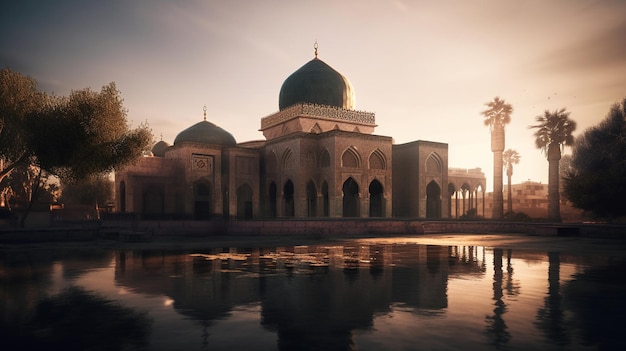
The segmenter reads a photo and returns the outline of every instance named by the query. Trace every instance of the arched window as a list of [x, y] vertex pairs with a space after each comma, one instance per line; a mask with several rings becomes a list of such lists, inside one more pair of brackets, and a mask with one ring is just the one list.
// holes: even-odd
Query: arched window
[[283, 170], [284, 169], [294, 169], [295, 167], [295, 158], [293, 152], [290, 148], [287, 148], [283, 154], [282, 159]]
[[370, 169], [386, 169], [386, 165], [385, 158], [383, 153], [380, 149], [376, 149], [372, 153], [369, 158], [369, 165]]
[[426, 172], [433, 173], [438, 173], [442, 172], [443, 168], [443, 162], [441, 158], [438, 154], [433, 152], [428, 157], [426, 161]]
[[343, 153], [342, 158], [342, 167], [351, 168], [358, 168], [360, 165], [359, 156], [357, 151], [352, 147], [350, 147]]
[[344, 183], [342, 187], [343, 193], [343, 217], [360, 217], [360, 212], [359, 208], [360, 204], [359, 197], [359, 187], [355, 180], [350, 176]]

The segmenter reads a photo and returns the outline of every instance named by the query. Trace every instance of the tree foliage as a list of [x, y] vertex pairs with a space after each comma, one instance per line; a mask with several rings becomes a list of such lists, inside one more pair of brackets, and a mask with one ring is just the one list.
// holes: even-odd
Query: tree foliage
[[481, 112], [484, 118], [484, 122], [485, 126], [490, 126], [490, 128], [500, 125], [505, 125], [510, 123], [511, 115], [513, 111], [513, 107], [504, 100], [499, 98], [500, 97], [495, 97], [493, 101], [486, 103], [487, 109]]
[[100, 92], [95, 92], [88, 88], [72, 91], [68, 97], [49, 96], [37, 90], [35, 80], [5, 68], [0, 73], [0, 124], [2, 128], [0, 135], [1, 154], [7, 162], [6, 172], [21, 162], [29, 162], [68, 182], [84, 179], [91, 175], [109, 172], [140, 157], [152, 139], [152, 133], [146, 125], [142, 125], [132, 131], [129, 127], [126, 112], [120, 94], [113, 82], [103, 87]]
[[33, 153], [30, 142], [32, 136], [28, 127], [34, 113], [48, 104], [49, 98], [46, 94], [37, 90], [37, 83], [33, 78], [24, 76], [4, 67], [0, 72], [0, 156], [4, 161], [4, 168], [0, 170], [0, 180], [11, 172], [16, 166], [28, 162]]
[[611, 219], [626, 215], [626, 206], [623, 201], [626, 196], [626, 98], [619, 104], [614, 104], [604, 120], [598, 125], [590, 128], [577, 138], [573, 151], [570, 169], [564, 176], [564, 192], [575, 207], [588, 211], [596, 216]]
[[81, 181], [74, 182], [72, 183], [62, 184], [62, 194], [61, 201], [65, 204], [92, 205], [96, 204], [100, 207], [105, 207], [108, 203], [113, 201], [114, 197], [114, 186], [113, 182], [108, 175], [95, 175]]
[[570, 114], [564, 107], [559, 110], [551, 111], [547, 110], [541, 115], [536, 116], [535, 121], [536, 119], [537, 124], [530, 127], [536, 129], [534, 134], [535, 138], [535, 146], [543, 151], [548, 156], [550, 145], [556, 145], [560, 147], [573, 145], [574, 139], [573, 133], [576, 128], [576, 122], [569, 118]]

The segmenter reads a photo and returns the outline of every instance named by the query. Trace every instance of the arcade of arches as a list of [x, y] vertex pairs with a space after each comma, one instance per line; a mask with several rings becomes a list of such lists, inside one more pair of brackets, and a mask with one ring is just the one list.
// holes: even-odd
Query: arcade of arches
[[484, 214], [485, 177], [480, 170], [461, 171], [448, 168], [448, 144], [426, 141], [394, 144], [392, 137], [373, 134], [377, 125], [374, 113], [354, 110], [354, 91], [346, 78], [316, 57], [298, 70], [283, 83], [279, 97], [279, 111], [262, 118], [259, 125], [265, 139], [238, 143], [230, 133], [206, 120], [206, 108], [203, 120], [180, 132], [171, 145], [161, 139], [153, 148], [151, 154], [143, 157], [136, 163], [116, 172], [116, 211], [137, 214], [147, 218], [174, 218], [204, 220], [219, 218], [252, 219], [259, 218], [380, 217], [457, 218], [469, 213]]

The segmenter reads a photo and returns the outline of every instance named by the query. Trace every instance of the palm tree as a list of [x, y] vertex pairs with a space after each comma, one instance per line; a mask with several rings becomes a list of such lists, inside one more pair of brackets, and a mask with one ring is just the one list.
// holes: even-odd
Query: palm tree
[[503, 154], [503, 160], [504, 166], [506, 170], [508, 185], [507, 213], [512, 214], [513, 210], [512, 209], [512, 192], [511, 179], [513, 172], [513, 165], [519, 163], [521, 157], [517, 151], [511, 149], [507, 149]]
[[567, 112], [565, 108], [562, 109], [551, 112], [547, 110], [541, 115], [536, 116], [537, 125], [530, 126], [530, 128], [537, 128], [534, 134], [536, 147], [540, 149], [546, 154], [549, 163], [548, 206], [548, 219], [555, 221], [560, 222], [560, 200], [559, 181], [560, 177], [559, 170], [559, 165], [561, 157], [561, 149], [574, 143], [574, 138], [572, 134], [576, 127], [576, 122], [568, 118], [571, 112]]
[[503, 219], [503, 178], [502, 174], [503, 166], [503, 157], [502, 153], [505, 146], [505, 132], [504, 128], [506, 124], [510, 123], [511, 115], [513, 111], [512, 106], [496, 96], [494, 100], [485, 104], [488, 108], [480, 113], [484, 116], [484, 124], [490, 127], [491, 137], [491, 149], [494, 154], [494, 185], [493, 208], [492, 219]]

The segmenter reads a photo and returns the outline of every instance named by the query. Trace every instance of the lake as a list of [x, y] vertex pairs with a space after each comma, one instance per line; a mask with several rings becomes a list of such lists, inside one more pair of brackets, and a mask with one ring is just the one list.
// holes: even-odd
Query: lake
[[551, 240], [550, 244], [519, 245], [477, 236], [410, 237], [316, 241], [311, 244], [282, 246], [257, 240], [250, 245], [169, 248], [163, 245], [53, 246], [0, 248], [0, 335], [5, 349], [124, 350], [543, 350], [560, 349], [570, 350], [625, 349], [626, 283], [623, 278], [626, 264], [625, 242], [617, 240], [599, 243], [590, 239], [562, 239], [577, 243], [574, 248]]

